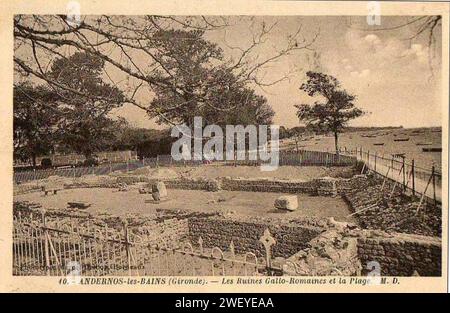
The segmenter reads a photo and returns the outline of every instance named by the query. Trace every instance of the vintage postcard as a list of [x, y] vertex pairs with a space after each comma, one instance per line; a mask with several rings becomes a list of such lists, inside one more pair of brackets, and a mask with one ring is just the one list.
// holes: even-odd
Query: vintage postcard
[[192, 1], [9, 1], [0, 3], [1, 121], [0, 165], [2, 189], [0, 231], [0, 290], [4, 292], [384, 292], [447, 292], [448, 216], [449, 3], [422, 2]]

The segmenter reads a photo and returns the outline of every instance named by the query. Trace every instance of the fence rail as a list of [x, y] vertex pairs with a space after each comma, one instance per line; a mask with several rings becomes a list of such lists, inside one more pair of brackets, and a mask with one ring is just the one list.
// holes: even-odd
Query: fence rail
[[[28, 171], [20, 171], [14, 172], [14, 182], [24, 182], [48, 178], [51, 176], [74, 177], [79, 177], [90, 174], [101, 175], [105, 175], [116, 171], [127, 172], [132, 171], [145, 166], [153, 167], [166, 166], [198, 166], [203, 164], [203, 161], [194, 160], [186, 161], [177, 161], [173, 159], [171, 155], [158, 155], [157, 157], [151, 158], [144, 158], [141, 160], [134, 160], [121, 163], [112, 163], [89, 167], [75, 167]], [[354, 156], [326, 152], [301, 150], [298, 152], [287, 152], [281, 151], [279, 155], [279, 166], [345, 166], [352, 165], [357, 161]], [[243, 160], [212, 161], [215, 163], [221, 163], [226, 165], [241, 166], [256, 166], [266, 162], [260, 159], [252, 160], [248, 156]]]
[[[358, 161], [363, 161], [366, 168], [371, 170], [396, 182], [405, 190], [411, 191], [413, 195], [419, 194], [440, 203], [442, 199], [442, 174], [433, 166], [429, 169], [419, 166], [412, 160], [408, 160], [400, 156], [387, 157], [366, 151], [361, 148], [351, 149], [343, 148], [337, 153], [301, 150], [297, 151], [279, 151], [279, 166], [349, 166], [354, 164]], [[112, 163], [91, 167], [59, 168], [54, 169], [14, 172], [14, 182], [24, 182], [48, 178], [49, 176], [78, 177], [89, 174], [104, 175], [117, 171], [126, 172], [132, 171], [145, 166], [155, 167], [164, 166], [197, 166], [203, 164], [203, 161], [192, 160], [188, 161], [176, 161], [169, 155], [160, 155], [153, 158], [146, 158], [119, 163]], [[245, 160], [215, 161], [226, 165], [243, 166], [256, 166], [265, 162], [260, 159], [251, 160], [247, 154]]]
[[14, 215], [13, 226], [13, 274], [19, 276], [24, 275], [45, 276], [66, 276], [71, 277], [88, 276], [195, 276], [242, 275], [278, 275], [282, 274], [282, 269], [272, 267], [271, 245], [275, 242], [267, 229], [260, 241], [265, 247], [264, 262], [252, 252], [235, 254], [233, 242], [230, 242], [229, 251], [224, 251], [217, 247], [208, 248], [203, 247], [203, 239], [199, 238], [195, 246], [187, 240], [172, 246], [160, 238], [154, 236], [150, 238], [146, 235], [136, 235], [125, 221], [120, 229], [89, 224], [85, 225], [75, 224], [59, 224], [58, 220], [48, 220], [45, 213], [38, 215], [18, 213]]
[[433, 164], [429, 169], [416, 165], [414, 159], [408, 160], [402, 155], [393, 155], [389, 158], [375, 153], [371, 153], [362, 149], [345, 149], [340, 152], [348, 155], [355, 156], [358, 161], [364, 162], [364, 167], [373, 171], [395, 182], [396, 186], [403, 188], [404, 191], [408, 191], [412, 194], [421, 196], [421, 202], [425, 197], [435, 202], [442, 202], [442, 175]]

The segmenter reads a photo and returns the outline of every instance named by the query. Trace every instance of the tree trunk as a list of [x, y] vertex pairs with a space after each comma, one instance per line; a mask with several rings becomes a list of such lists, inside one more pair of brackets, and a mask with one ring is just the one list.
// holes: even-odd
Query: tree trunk
[[32, 163], [34, 169], [36, 166], [36, 154], [33, 153], [32, 156]]
[[336, 132], [334, 132], [335, 146], [336, 155], [337, 154], [339, 154], [338, 143], [338, 133]]

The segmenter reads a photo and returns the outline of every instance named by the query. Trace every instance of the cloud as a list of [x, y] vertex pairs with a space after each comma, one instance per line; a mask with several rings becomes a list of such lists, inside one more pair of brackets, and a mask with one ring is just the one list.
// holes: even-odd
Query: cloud
[[384, 76], [383, 72], [394, 72], [393, 76], [397, 76], [396, 72], [410, 73], [415, 72], [422, 72], [429, 69], [430, 53], [429, 48], [423, 44], [417, 43], [410, 45], [409, 41], [402, 40], [401, 38], [393, 37], [386, 33], [382, 33], [382, 36], [373, 33], [369, 34], [356, 30], [352, 29], [345, 32], [345, 43], [346, 51], [341, 51], [341, 61], [333, 65], [327, 64], [337, 73], [343, 73], [351, 77], [358, 77], [360, 78], [369, 77], [376, 73], [379, 75]]
[[354, 71], [350, 72], [350, 74], [352, 77], [359, 78], [368, 77], [370, 74], [371, 73], [370, 69], [365, 69], [359, 72], [357, 71]]
[[412, 56], [416, 58], [418, 62], [422, 63], [423, 64], [428, 64], [429, 58], [429, 48], [425, 47], [420, 44], [414, 44], [409, 48], [403, 50], [401, 56], [403, 57], [408, 56]]
[[353, 66], [351, 65], [346, 65], [344, 68], [348, 71], [352, 71], [353, 70]]
[[366, 36], [365, 35], [364, 40], [367, 42], [372, 45], [380, 45], [382, 43], [380, 39], [377, 35], [374, 34], [370, 34]]
[[[362, 108], [373, 113], [368, 117], [360, 119], [356, 122], [361, 125], [368, 124], [398, 125], [400, 115], [407, 117], [401, 123], [408, 126], [427, 125], [435, 125], [441, 117], [440, 108], [440, 88], [439, 73], [434, 72], [434, 78], [430, 79], [429, 55], [430, 51], [426, 42], [405, 40], [404, 36], [395, 34], [391, 32], [381, 32], [376, 34], [350, 29], [345, 32], [344, 39], [337, 45], [338, 49], [330, 49], [323, 60], [326, 71], [337, 78], [342, 83], [342, 87], [351, 93], [357, 95], [357, 105]], [[422, 108], [425, 102], [429, 107], [425, 115]], [[438, 72], [441, 68], [437, 63], [434, 67]], [[436, 62], [440, 59], [438, 55]]]

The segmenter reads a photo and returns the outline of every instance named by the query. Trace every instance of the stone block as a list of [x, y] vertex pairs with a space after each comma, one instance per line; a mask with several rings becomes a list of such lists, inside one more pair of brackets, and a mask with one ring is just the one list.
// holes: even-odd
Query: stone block
[[152, 184], [152, 194], [155, 201], [155, 195], [156, 193], [160, 200], [161, 199], [167, 198], [167, 190], [165, 184], [163, 182], [159, 182]]
[[284, 210], [294, 211], [298, 209], [298, 200], [296, 195], [292, 196], [281, 196], [275, 200], [275, 201], [274, 205], [277, 209]]

